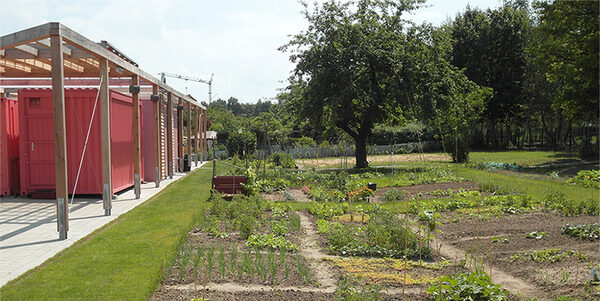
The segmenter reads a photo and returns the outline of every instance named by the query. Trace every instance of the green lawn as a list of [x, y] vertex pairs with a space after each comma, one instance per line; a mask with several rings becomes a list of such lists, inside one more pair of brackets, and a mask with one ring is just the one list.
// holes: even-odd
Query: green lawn
[[50, 259], [40, 267], [8, 283], [0, 289], [0, 295], [2, 300], [137, 300], [146, 300], [160, 284], [163, 268], [174, 259], [177, 251], [189, 231], [198, 221], [199, 216], [206, 206], [210, 188], [211, 169], [198, 169], [186, 177], [170, 185], [163, 192], [100, 229]]
[[545, 151], [523, 151], [511, 150], [509, 151], [503, 151], [471, 152], [469, 158], [471, 163], [488, 162], [513, 163], [522, 166], [533, 166], [552, 163], [565, 162], [571, 162], [582, 161], [573, 154], [560, 153]]
[[564, 181], [549, 179], [530, 179], [508, 174], [503, 174], [491, 171], [468, 168], [458, 165], [448, 164], [455, 174], [466, 179], [472, 180], [480, 184], [494, 184], [504, 189], [511, 191], [530, 194], [534, 197], [540, 199], [544, 198], [549, 193], [564, 193], [565, 197], [570, 200], [579, 201], [594, 199], [598, 200], [600, 196], [600, 191], [596, 189], [583, 187], [567, 183]]

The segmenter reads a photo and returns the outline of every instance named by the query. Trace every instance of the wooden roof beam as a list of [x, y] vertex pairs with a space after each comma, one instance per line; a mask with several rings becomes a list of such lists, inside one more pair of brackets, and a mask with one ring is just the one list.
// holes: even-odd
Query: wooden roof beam
[[38, 50], [35, 48], [31, 46], [27, 45], [23, 44], [25, 45], [19, 45], [14, 47], [14, 48], [30, 55], [34, 57], [37, 57], [38, 55]]
[[52, 23], [48, 23], [37, 26], [0, 37], [0, 49], [14, 48], [16, 46], [30, 43], [39, 40], [44, 39], [49, 37], [50, 32], [50, 28]]
[[19, 62], [29, 66], [33, 69], [37, 69], [38, 71], [45, 72], [45, 71], [50, 72], [51, 70], [51, 65], [36, 59], [17, 59], [15, 60]]
[[13, 69], [17, 70], [21, 72], [31, 73], [32, 69], [23, 64], [18, 63], [10, 60], [4, 59], [0, 59], [0, 66], [3, 66], [10, 69]]
[[[41, 40], [36, 41], [34, 42], [45, 47], [49, 48], [51, 47], [49, 39], [43, 39]], [[63, 52], [63, 53], [70, 56], [72, 55], [72, 51], [70, 47], [65, 43], [63, 43], [63, 48], [62, 46]]]

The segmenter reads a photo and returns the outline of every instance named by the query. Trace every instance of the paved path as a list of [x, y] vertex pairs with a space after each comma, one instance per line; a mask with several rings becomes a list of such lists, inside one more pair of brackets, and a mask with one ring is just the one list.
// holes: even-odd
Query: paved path
[[[141, 199], [135, 199], [133, 188], [121, 194], [113, 201], [112, 216], [104, 216], [104, 211], [101, 199], [83, 199], [75, 198], [71, 207], [68, 240], [58, 240], [55, 200], [37, 200], [28, 198], [0, 197], [0, 287], [15, 278], [40, 264], [94, 231], [144, 202], [162, 190], [169, 184], [182, 178], [186, 174], [176, 173], [172, 179], [163, 180], [159, 188], [155, 188], [154, 182], [142, 184]], [[192, 165], [192, 169], [200, 168], [200, 164], [196, 167]]]

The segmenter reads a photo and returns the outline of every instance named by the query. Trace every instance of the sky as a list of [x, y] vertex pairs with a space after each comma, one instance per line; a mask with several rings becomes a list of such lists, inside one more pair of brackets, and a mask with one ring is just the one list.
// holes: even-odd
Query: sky
[[[266, 100], [274, 98], [284, 86], [294, 65], [289, 61], [289, 54], [276, 50], [290, 40], [290, 35], [297, 34], [309, 25], [301, 16], [302, 6], [295, 0], [103, 0], [60, 1], [56, 0], [0, 0], [3, 12], [0, 21], [0, 36], [49, 22], [60, 22], [75, 31], [96, 42], [106, 40], [137, 63], [143, 70], [159, 77], [158, 73], [163, 72], [196, 77], [208, 80], [213, 73], [213, 99], [235, 97], [244, 103], [254, 103], [260, 99]], [[499, 6], [499, 0], [428, 0], [425, 7], [414, 12], [409, 18], [418, 23], [427, 22], [438, 25], [464, 10], [467, 5], [484, 9]], [[181, 92], [188, 93], [203, 101], [208, 101], [208, 85], [171, 78], [167, 78], [167, 83]]]

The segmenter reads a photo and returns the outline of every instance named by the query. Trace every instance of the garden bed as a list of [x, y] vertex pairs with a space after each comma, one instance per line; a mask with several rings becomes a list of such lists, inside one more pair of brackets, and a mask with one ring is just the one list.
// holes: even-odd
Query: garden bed
[[457, 222], [441, 225], [439, 237], [456, 247], [474, 255], [485, 262], [513, 276], [524, 280], [532, 284], [546, 295], [538, 297], [556, 298], [563, 295], [578, 296], [584, 299], [589, 296], [585, 289], [592, 289], [597, 294], [596, 288], [585, 284], [591, 280], [590, 275], [591, 268], [597, 266], [600, 261], [599, 247], [600, 243], [599, 239], [581, 239], [564, 234], [561, 228], [567, 224], [575, 225], [597, 223], [598, 216], [575, 216], [569, 217], [552, 213], [537, 212], [521, 214], [506, 214], [486, 221], [476, 218], [459, 219]]
[[424, 199], [440, 197], [431, 193], [435, 191], [472, 191], [480, 189], [475, 181], [465, 181], [463, 182], [457, 182], [435, 183], [421, 184], [409, 186], [397, 186], [383, 187], [376, 190], [373, 201], [379, 203], [383, 202], [383, 197], [388, 190], [397, 189], [403, 191], [405, 200], [409, 200], [413, 197], [421, 194]]

